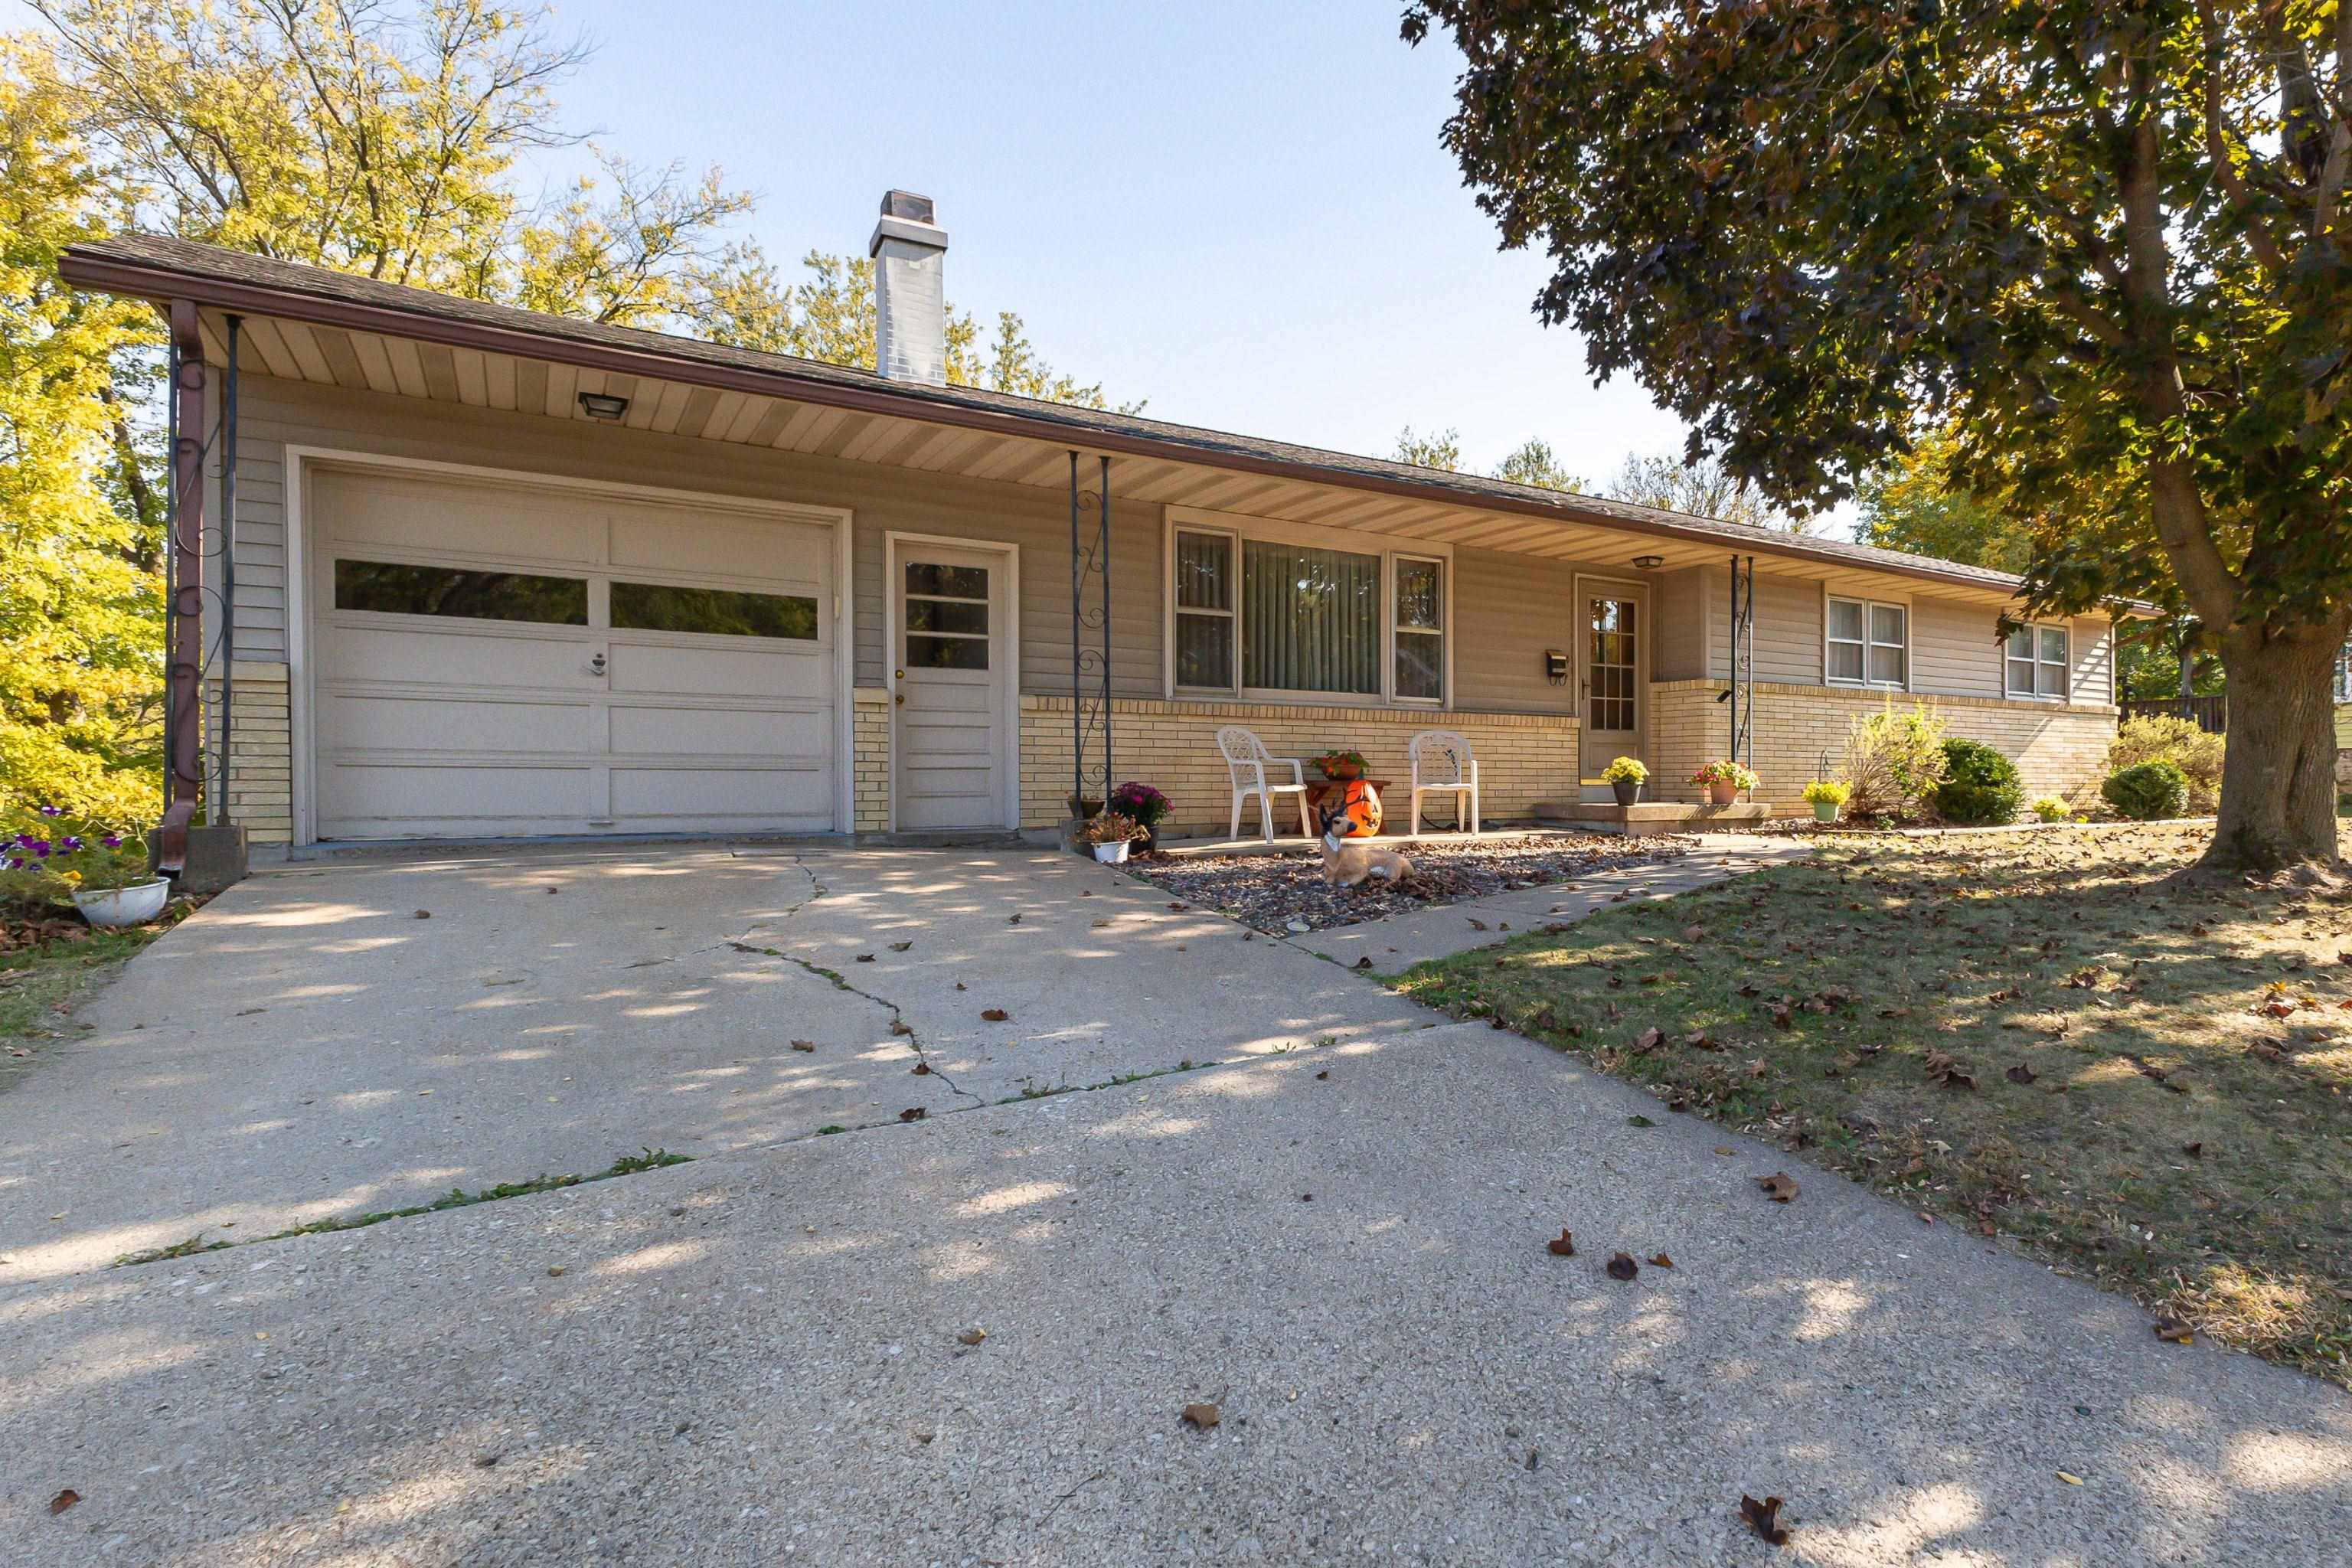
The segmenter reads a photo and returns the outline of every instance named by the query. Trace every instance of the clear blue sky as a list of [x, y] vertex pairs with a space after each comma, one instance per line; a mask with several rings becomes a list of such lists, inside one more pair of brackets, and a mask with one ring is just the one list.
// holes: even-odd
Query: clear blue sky
[[762, 199], [750, 229], [780, 261], [812, 248], [862, 252], [882, 192], [894, 184], [932, 196], [951, 239], [946, 275], [951, 300], [981, 315], [1016, 309], [1048, 360], [1160, 417], [1383, 455], [1402, 426], [1460, 428], [1465, 465], [1487, 468], [1530, 435], [1548, 438], [1572, 469], [1598, 484], [1632, 451], [1680, 450], [1682, 426], [1628, 380], [1593, 386], [1573, 334], [1539, 326], [1528, 305], [1546, 271], [1537, 257], [1503, 253], [1437, 140], [1459, 61], [1448, 44], [1402, 45], [1394, 4], [1213, 4], [1184, 6], [809, 3], [756, 6], [698, 0], [567, 0], [557, 16], [596, 39], [599, 55], [562, 93], [570, 117], [634, 160], [716, 164]]

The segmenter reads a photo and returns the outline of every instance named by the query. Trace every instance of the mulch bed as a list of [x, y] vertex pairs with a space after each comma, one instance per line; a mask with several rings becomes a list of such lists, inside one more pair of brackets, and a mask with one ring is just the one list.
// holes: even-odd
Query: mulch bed
[[1569, 884], [1595, 872], [1675, 859], [1696, 847], [1689, 838], [1657, 837], [1633, 838], [1596, 834], [1570, 837], [1547, 837], [1483, 839], [1475, 842], [1394, 844], [1412, 862], [1413, 873], [1398, 885], [1374, 879], [1353, 889], [1325, 885], [1319, 855], [1253, 855], [1205, 858], [1147, 857], [1129, 862], [1129, 868], [1190, 903], [1217, 910], [1269, 934], [1289, 934], [1295, 921], [1312, 931], [1364, 922], [1507, 891]]

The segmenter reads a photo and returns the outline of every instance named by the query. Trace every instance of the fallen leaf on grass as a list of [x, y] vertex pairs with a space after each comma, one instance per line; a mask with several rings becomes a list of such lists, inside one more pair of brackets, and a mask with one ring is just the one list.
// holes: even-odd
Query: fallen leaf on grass
[[2152, 1327], [2156, 1337], [2163, 1342], [2185, 1345], [2193, 1344], [2193, 1330], [2191, 1325], [2174, 1318], [2167, 1317], [2158, 1320]]
[[1009, 1014], [1004, 1008], [992, 1007], [982, 1010], [981, 1016], [987, 1022], [1003, 1022], [1009, 1020]]
[[2021, 1085], [2030, 1085], [2035, 1081], [2039, 1075], [2028, 1066], [2021, 1064], [2012, 1066], [2006, 1070], [2005, 1076], [2009, 1081]]
[[1926, 1075], [1933, 1081], [1938, 1081], [1950, 1088], [1973, 1089], [1977, 1087], [1973, 1077], [1963, 1070], [1954, 1057], [1944, 1051], [1932, 1051], [1927, 1054], [1925, 1064]]
[[1777, 1172], [1770, 1175], [1753, 1178], [1760, 1189], [1776, 1202], [1788, 1204], [1800, 1191], [1799, 1184], [1784, 1172]]
[[1654, 1026], [1644, 1029], [1636, 1038], [1633, 1048], [1638, 1052], [1646, 1052], [1654, 1049], [1663, 1044], [1664, 1037], [1661, 1029]]
[[82, 1500], [77, 1491], [69, 1488], [59, 1490], [48, 1502], [48, 1510], [53, 1516], [61, 1514], [73, 1507]]
[[1564, 1227], [1559, 1236], [1547, 1242], [1548, 1250], [1557, 1256], [1568, 1257], [1575, 1254], [1571, 1232]]
[[918, 1106], [906, 1109], [899, 1113], [899, 1120], [903, 1122], [910, 1122], [926, 1119], [928, 1114], [927, 1108]]
[[1629, 1254], [1620, 1251], [1612, 1256], [1605, 1267], [1605, 1270], [1611, 1278], [1622, 1281], [1629, 1281], [1636, 1278], [1639, 1270], [1637, 1263]]
[[2201, 1158], [2201, 1141], [2189, 1142], [2182, 1146], [2182, 1152], [2192, 1159]]
[[1208, 1403], [1194, 1403], [1185, 1405], [1180, 1415], [1180, 1420], [1203, 1431], [1215, 1427], [1220, 1424], [1220, 1410], [1218, 1405]]
[[1761, 1538], [1777, 1546], [1786, 1544], [1790, 1532], [1778, 1522], [1778, 1515], [1784, 1500], [1776, 1496], [1769, 1496], [1760, 1501], [1744, 1493], [1740, 1500], [1740, 1516]]

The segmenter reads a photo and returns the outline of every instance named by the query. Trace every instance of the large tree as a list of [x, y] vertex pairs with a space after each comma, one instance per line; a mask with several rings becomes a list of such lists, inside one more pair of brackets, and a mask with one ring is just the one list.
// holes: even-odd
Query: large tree
[[1408, 41], [1445, 27], [1467, 58], [1444, 138], [1509, 245], [1544, 245], [1555, 268], [1537, 303], [1543, 320], [1576, 325], [1597, 373], [1631, 372], [1694, 427], [1693, 443], [1792, 507], [1824, 507], [1928, 427], [1957, 428], [1951, 479], [2030, 523], [2023, 609], [2063, 614], [2135, 597], [2201, 621], [2227, 669], [2232, 715], [2214, 863], [2269, 865], [2336, 854], [2327, 668], [2352, 623], [2352, 237], [2344, 210], [2352, 167], [2352, 6], [2326, 0], [2054, 0], [2011, 5], [1895, 0], [1567, 0], [1542, 6], [1420, 0], [1403, 16]]

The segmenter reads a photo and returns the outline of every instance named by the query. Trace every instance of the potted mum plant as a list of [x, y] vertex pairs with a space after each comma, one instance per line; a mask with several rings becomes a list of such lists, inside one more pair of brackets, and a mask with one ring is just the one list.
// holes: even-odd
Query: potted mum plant
[[1108, 797], [1108, 809], [1129, 818], [1139, 826], [1141, 832], [1138, 840], [1139, 852], [1147, 854], [1157, 851], [1157, 828], [1172, 809], [1172, 804], [1165, 795], [1150, 785], [1131, 781], [1118, 786]]
[[1601, 777], [1612, 785], [1617, 805], [1629, 807], [1638, 803], [1642, 787], [1648, 778], [1648, 769], [1640, 760], [1628, 756], [1617, 756], [1601, 772]]
[[42, 806], [39, 826], [13, 835], [0, 849], [0, 870], [32, 879], [35, 892], [69, 899], [92, 927], [113, 929], [147, 924], [160, 916], [169, 900], [170, 882], [151, 870], [143, 835], [120, 833], [75, 821], [58, 806]]
[[1092, 817], [1079, 832], [1080, 840], [1091, 846], [1096, 858], [1105, 864], [1123, 864], [1128, 860], [1133, 841], [1143, 831], [1135, 820], [1118, 812], [1107, 810]]
[[1801, 792], [1803, 799], [1812, 806], [1815, 819], [1822, 823], [1835, 823], [1851, 793], [1851, 786], [1841, 781], [1815, 779], [1808, 783]]
[[1727, 759], [1718, 759], [1704, 764], [1691, 776], [1691, 783], [1706, 787], [1709, 803], [1716, 805], [1732, 805], [1740, 792], [1754, 789], [1759, 782], [1758, 775], [1738, 762]]
[[1362, 778], [1368, 764], [1360, 752], [1349, 750], [1327, 752], [1314, 759], [1315, 764], [1327, 779], [1336, 782], [1344, 782]]

